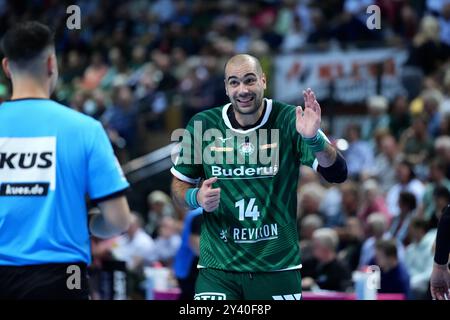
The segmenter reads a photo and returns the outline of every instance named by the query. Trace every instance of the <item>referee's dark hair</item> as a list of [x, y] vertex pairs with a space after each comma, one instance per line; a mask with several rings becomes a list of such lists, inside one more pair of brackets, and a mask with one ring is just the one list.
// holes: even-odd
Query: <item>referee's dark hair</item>
[[26, 67], [28, 65], [36, 58], [47, 48], [54, 48], [54, 34], [48, 26], [36, 21], [30, 21], [28, 22], [19, 23], [7, 31], [3, 37], [1, 43], [1, 49], [5, 57], [20, 68]]

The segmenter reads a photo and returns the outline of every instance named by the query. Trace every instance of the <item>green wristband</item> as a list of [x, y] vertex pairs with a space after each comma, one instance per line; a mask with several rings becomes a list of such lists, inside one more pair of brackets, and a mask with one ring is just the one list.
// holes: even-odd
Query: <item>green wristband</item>
[[197, 200], [197, 194], [199, 190], [199, 188], [191, 188], [187, 190], [185, 196], [185, 200], [189, 207], [193, 209], [199, 208], [200, 206], [200, 205]]
[[307, 145], [311, 148], [314, 153], [320, 152], [324, 150], [326, 146], [326, 141], [323, 135], [319, 132], [317, 132], [315, 136], [311, 138], [307, 138], [303, 137], [303, 139]]

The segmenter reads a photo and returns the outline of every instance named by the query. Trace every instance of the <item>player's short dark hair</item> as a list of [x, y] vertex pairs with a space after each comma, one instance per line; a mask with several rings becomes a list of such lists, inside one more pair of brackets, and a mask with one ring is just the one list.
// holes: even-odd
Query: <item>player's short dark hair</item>
[[397, 245], [395, 240], [393, 239], [388, 239], [390, 240], [385, 239], [381, 239], [376, 242], [376, 249], [381, 251], [382, 252], [383, 252], [386, 257], [397, 258]]
[[25, 64], [39, 55], [48, 47], [54, 45], [54, 34], [48, 26], [36, 21], [25, 22], [17, 24], [6, 32], [1, 41], [1, 49], [5, 57], [19, 65]]

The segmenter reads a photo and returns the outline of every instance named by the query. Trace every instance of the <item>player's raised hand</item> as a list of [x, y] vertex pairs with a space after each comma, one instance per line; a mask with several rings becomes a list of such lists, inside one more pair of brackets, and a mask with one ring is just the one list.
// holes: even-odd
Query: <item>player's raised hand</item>
[[296, 112], [296, 130], [305, 138], [310, 138], [315, 137], [320, 127], [321, 121], [321, 109], [319, 104], [316, 99], [314, 92], [309, 88], [305, 91], [303, 93], [305, 104], [304, 111], [301, 107], [297, 107]]
[[433, 299], [442, 300], [446, 300], [450, 299], [450, 294], [449, 290], [450, 286], [450, 274], [448, 270], [447, 265], [440, 265], [434, 264], [432, 273], [430, 281], [430, 288], [431, 294]]
[[214, 177], [204, 181], [197, 194], [197, 198], [198, 202], [205, 211], [211, 212], [217, 209], [219, 205], [220, 199], [220, 194], [221, 188], [212, 188], [212, 184], [216, 182], [218, 178]]

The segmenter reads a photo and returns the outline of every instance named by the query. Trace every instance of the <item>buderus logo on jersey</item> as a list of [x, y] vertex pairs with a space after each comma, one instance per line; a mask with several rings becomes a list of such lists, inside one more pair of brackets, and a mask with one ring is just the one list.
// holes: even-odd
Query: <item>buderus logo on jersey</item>
[[275, 176], [278, 172], [278, 165], [265, 167], [247, 167], [243, 165], [238, 167], [232, 168], [224, 168], [218, 165], [211, 166], [212, 176], [223, 178], [228, 178], [235, 179], [251, 177], [270, 177]]
[[43, 196], [47, 195], [49, 190], [54, 190], [56, 182], [55, 175], [56, 170], [55, 166], [56, 158], [56, 137], [37, 137], [35, 138], [0, 138], [0, 196]]

